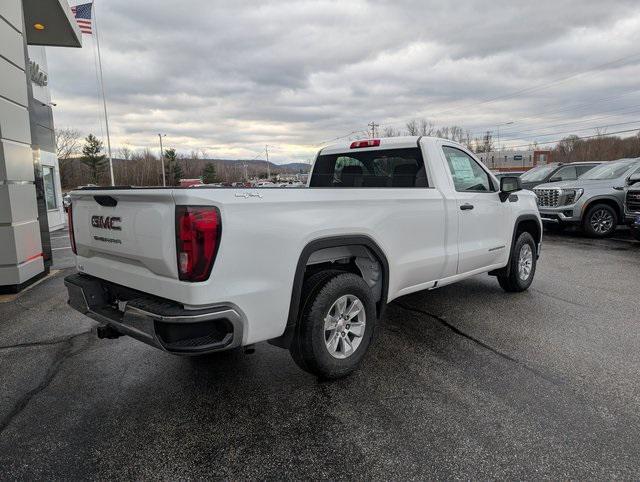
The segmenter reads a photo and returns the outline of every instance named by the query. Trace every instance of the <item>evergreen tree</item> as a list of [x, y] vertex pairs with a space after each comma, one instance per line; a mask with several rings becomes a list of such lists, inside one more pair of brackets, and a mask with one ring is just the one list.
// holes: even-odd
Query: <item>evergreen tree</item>
[[165, 175], [167, 184], [176, 186], [179, 185], [181, 179], [183, 174], [182, 169], [179, 163], [175, 149], [171, 148], [164, 151]]
[[101, 154], [103, 147], [103, 143], [92, 134], [89, 134], [85, 139], [85, 144], [82, 149], [83, 156], [81, 159], [82, 163], [88, 167], [90, 171], [90, 179], [92, 184], [98, 184], [100, 175], [101, 175], [105, 165], [106, 155]]
[[209, 161], [205, 166], [202, 173], [202, 182], [205, 184], [211, 184], [217, 182], [217, 176], [215, 164]]

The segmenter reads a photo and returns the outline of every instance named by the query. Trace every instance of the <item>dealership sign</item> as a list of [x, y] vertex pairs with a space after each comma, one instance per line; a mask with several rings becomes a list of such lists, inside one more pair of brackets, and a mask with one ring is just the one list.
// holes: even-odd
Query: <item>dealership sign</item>
[[46, 87], [48, 84], [48, 78], [47, 74], [41, 71], [39, 64], [31, 60], [29, 62], [29, 72], [31, 81], [35, 84], [42, 87]]

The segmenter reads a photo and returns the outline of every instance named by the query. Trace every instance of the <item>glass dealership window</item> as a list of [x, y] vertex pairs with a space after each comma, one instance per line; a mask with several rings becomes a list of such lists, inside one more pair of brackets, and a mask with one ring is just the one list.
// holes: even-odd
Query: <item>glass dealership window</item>
[[50, 166], [43, 166], [43, 179], [45, 194], [46, 205], [48, 210], [57, 209], [58, 205], [55, 191], [54, 172], [54, 168]]

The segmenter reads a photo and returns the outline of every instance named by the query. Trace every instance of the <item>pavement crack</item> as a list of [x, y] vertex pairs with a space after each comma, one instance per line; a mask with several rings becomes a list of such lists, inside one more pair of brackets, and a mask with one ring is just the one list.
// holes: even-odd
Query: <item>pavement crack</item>
[[454, 333], [476, 344], [502, 358], [517, 365], [555, 385], [560, 385], [560, 383], [556, 380], [508, 354], [503, 352], [480, 340], [471, 335], [464, 332], [441, 317], [425, 310], [405, 305], [396, 301], [393, 304], [405, 310], [425, 315], [435, 320], [440, 324]]
[[83, 332], [69, 336], [56, 338], [52, 339], [33, 342], [22, 343], [11, 345], [0, 346], [0, 350], [4, 350], [13, 349], [33, 347], [42, 346], [49, 346], [67, 342], [86, 334], [91, 333], [91, 329], [87, 331]]
[[584, 308], [591, 310], [595, 309], [594, 308], [587, 305], [576, 302], [557, 296], [535, 288], [529, 288], [533, 291], [536, 292], [553, 299], [570, 304], [577, 307]]
[[27, 406], [34, 397], [46, 389], [51, 383], [58, 373], [62, 365], [67, 359], [80, 353], [88, 348], [89, 344], [76, 349], [74, 349], [74, 343], [78, 337], [85, 336], [91, 332], [85, 332], [68, 337], [60, 343], [64, 343], [64, 347], [57, 353], [53, 361], [49, 367], [45, 376], [41, 382], [34, 388], [23, 395], [16, 403], [10, 412], [0, 422], [0, 436], [11, 423]]

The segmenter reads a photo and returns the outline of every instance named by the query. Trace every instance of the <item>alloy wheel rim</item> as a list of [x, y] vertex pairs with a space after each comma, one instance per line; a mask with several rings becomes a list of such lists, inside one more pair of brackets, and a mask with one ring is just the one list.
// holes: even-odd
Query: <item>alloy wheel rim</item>
[[518, 261], [518, 273], [521, 280], [524, 281], [528, 280], [532, 270], [533, 260], [533, 252], [529, 244], [524, 244], [521, 248]]
[[613, 217], [609, 211], [605, 209], [600, 209], [595, 211], [591, 217], [590, 223], [595, 232], [601, 234], [609, 232], [612, 228], [613, 224]]
[[348, 294], [340, 297], [334, 302], [328, 311], [324, 319], [324, 330], [325, 344], [328, 351], [331, 356], [338, 359], [344, 359], [353, 355], [357, 350], [361, 343], [365, 333], [366, 321], [366, 315], [363, 303], [357, 296]]

